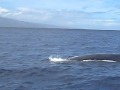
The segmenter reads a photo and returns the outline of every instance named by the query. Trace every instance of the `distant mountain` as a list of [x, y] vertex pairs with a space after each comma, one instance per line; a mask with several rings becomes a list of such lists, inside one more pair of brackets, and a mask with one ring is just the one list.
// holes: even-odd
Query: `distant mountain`
[[14, 27], [27, 28], [57, 28], [57, 26], [49, 25], [45, 24], [41, 24], [28, 22], [16, 20], [2, 17], [0, 17], [0, 27]]

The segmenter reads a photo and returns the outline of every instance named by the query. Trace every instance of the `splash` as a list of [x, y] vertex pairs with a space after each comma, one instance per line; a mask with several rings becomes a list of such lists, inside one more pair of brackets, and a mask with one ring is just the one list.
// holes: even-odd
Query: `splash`
[[50, 56], [49, 59], [51, 62], [58, 62], [59, 63], [60, 62], [64, 62], [69, 60], [65, 59], [64, 59], [58, 56]]

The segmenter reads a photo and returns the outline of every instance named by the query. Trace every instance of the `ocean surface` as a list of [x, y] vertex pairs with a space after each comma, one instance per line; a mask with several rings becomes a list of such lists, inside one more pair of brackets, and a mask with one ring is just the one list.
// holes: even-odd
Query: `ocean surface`
[[98, 61], [73, 61], [67, 60], [68, 57], [80, 56], [92, 54], [105, 54], [103, 53], [112, 54], [119, 54], [120, 52], [120, 31], [116, 31], [114, 30], [110, 31], [106, 30], [91, 30], [57, 29], [45, 29], [23, 28], [0, 28], [0, 90], [120, 90], [120, 62]]

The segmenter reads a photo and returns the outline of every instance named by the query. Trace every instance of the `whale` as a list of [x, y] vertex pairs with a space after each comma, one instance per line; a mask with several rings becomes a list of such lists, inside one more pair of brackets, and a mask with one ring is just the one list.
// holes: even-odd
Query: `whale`
[[81, 56], [69, 57], [69, 60], [75, 60], [79, 61], [88, 60], [100, 60], [98, 61], [102, 60], [100, 61], [105, 60], [110, 60], [120, 62], [120, 54], [95, 54], [91, 55], [87, 55]]

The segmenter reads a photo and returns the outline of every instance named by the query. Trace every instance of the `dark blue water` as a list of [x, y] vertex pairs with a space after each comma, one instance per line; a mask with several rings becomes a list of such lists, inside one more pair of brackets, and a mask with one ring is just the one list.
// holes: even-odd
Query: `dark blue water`
[[120, 63], [118, 62], [85, 62], [75, 61], [51, 62], [49, 59], [50, 56], [53, 56], [57, 58], [59, 56], [60, 59], [65, 58], [72, 56], [76, 56], [92, 54], [103, 53], [120, 53], [120, 31], [108, 31], [80, 30], [76, 30], [54, 29], [36, 29], [30, 28], [32, 29], [18, 28], [0, 28], [0, 90], [120, 90]]

